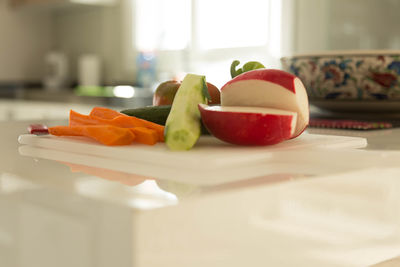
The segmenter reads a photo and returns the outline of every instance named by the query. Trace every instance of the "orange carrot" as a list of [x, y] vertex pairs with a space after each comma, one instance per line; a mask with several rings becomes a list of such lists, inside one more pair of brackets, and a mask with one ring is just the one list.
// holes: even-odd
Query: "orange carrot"
[[81, 125], [79, 126], [57, 126], [49, 128], [49, 133], [53, 135], [60, 136], [85, 136], [93, 139], [103, 144], [111, 146], [120, 145], [127, 145], [132, 143], [135, 138], [134, 133], [129, 129], [107, 125]]
[[83, 127], [73, 126], [56, 126], [48, 128], [49, 133], [56, 136], [84, 136], [84, 134]]
[[159, 142], [160, 141], [164, 141], [164, 126], [148, 121], [132, 116], [118, 116], [112, 120], [113, 125], [117, 125], [121, 127], [131, 128], [136, 127], [143, 127], [148, 128], [153, 130], [157, 133]]
[[143, 127], [135, 127], [133, 128], [128, 128], [134, 133], [135, 137], [135, 141], [140, 143], [149, 145], [153, 145], [159, 140], [157, 132], [155, 130]]
[[[154, 130], [159, 134], [160, 140], [164, 140], [164, 126], [148, 121], [124, 114], [108, 108], [102, 107], [94, 107], [89, 115], [92, 117], [107, 119], [116, 119], [116, 123], [112, 125], [117, 125], [121, 127], [139, 127], [143, 126]], [[129, 118], [135, 118], [133, 119], [127, 119]]]
[[90, 116], [94, 116], [99, 117], [105, 119], [112, 119], [119, 116], [124, 115], [122, 116], [127, 116], [127, 115], [111, 109], [103, 107], [94, 107], [91, 111], [89, 115]]
[[119, 127], [126, 128], [141, 126], [143, 125], [143, 123], [139, 123], [133, 124], [134, 123], [127, 124], [121, 123], [117, 120], [113, 119], [105, 119], [100, 117], [94, 116], [86, 115], [70, 110], [69, 119], [69, 124], [70, 126], [81, 125], [110, 125]]
[[70, 124], [71, 125], [111, 125], [119, 127], [127, 128], [138, 127], [146, 127], [146, 125], [145, 121], [137, 118], [124, 115], [122, 116], [118, 116], [113, 119], [105, 119], [101, 117], [81, 114], [72, 110], [71, 109], [69, 118]]
[[164, 126], [132, 116], [128, 116], [123, 114], [112, 119], [105, 119], [97, 116], [85, 115], [79, 113], [72, 110], [71, 109], [69, 119], [69, 126], [82, 125], [111, 125], [119, 127], [128, 128], [141, 127], [145, 127], [156, 131], [159, 141], [164, 141]]
[[70, 110], [69, 119], [69, 125], [72, 126], [94, 125], [99, 125], [103, 124], [106, 125], [109, 124], [102, 120], [97, 120], [94, 118], [89, 117], [91, 116], [81, 114], [72, 110]]

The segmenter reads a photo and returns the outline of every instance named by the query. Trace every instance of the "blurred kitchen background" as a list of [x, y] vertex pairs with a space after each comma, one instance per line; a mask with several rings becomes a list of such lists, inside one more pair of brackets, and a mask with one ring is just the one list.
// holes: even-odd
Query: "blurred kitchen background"
[[112, 106], [118, 108], [143, 106], [152, 104], [152, 92], [160, 82], [170, 79], [180, 79], [187, 72], [205, 74], [208, 81], [220, 87], [230, 78], [229, 70], [231, 62], [236, 58], [243, 63], [249, 60], [256, 60], [271, 68], [280, 68], [280, 57], [292, 54], [331, 50], [356, 49], [400, 49], [399, 21], [400, 1], [392, 0], [167, 0], [0, 0], [0, 120], [65, 117], [70, 108], [84, 111], [95, 105]]

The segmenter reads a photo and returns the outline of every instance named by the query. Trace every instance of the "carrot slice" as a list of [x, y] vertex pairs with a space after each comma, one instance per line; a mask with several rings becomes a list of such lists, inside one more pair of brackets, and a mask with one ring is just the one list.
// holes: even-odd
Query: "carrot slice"
[[70, 112], [69, 121], [71, 126], [74, 125], [111, 125], [125, 128], [140, 127], [146, 127], [146, 121], [137, 118], [124, 115], [115, 117], [114, 119], [105, 119], [101, 117], [81, 114], [72, 110]]
[[132, 143], [135, 138], [134, 133], [129, 129], [114, 126], [110, 125], [83, 125], [79, 126], [57, 126], [49, 128], [49, 133], [53, 135], [60, 136], [85, 136], [95, 140], [103, 144], [111, 146], [122, 145], [127, 145]]
[[94, 125], [99, 125], [103, 124], [106, 125], [109, 124], [102, 120], [96, 120], [95, 118], [91, 118], [90, 116], [78, 113], [73, 110], [70, 110], [69, 117], [69, 126], [75, 126]]
[[49, 127], [48, 130], [51, 135], [60, 136], [84, 136], [84, 127], [74, 126], [56, 126], [52, 127]]
[[132, 124], [133, 123], [128, 124], [124, 124], [119, 122], [117, 118], [117, 120], [111, 119], [106, 119], [96, 116], [85, 115], [74, 111], [70, 109], [69, 120], [69, 125], [71, 126], [88, 125], [110, 125], [124, 128], [128, 128], [133, 127], [140, 126], [144, 125], [142, 123]]
[[90, 116], [94, 116], [99, 117], [105, 119], [112, 119], [119, 116], [127, 116], [127, 115], [111, 109], [103, 107], [94, 107], [91, 111], [89, 115]]
[[153, 130], [157, 133], [159, 142], [160, 141], [164, 141], [164, 126], [148, 121], [132, 116], [118, 116], [112, 120], [112, 125], [117, 125], [121, 127], [131, 128], [136, 127], [143, 127], [148, 128]]
[[129, 129], [134, 133], [135, 137], [135, 141], [136, 141], [140, 143], [150, 145], [154, 145], [158, 140], [158, 135], [156, 131], [155, 130], [143, 127], [135, 127]]
[[154, 130], [158, 133], [160, 141], [164, 141], [164, 126], [132, 116], [127, 115], [111, 109], [103, 107], [94, 107], [88, 116], [99, 118], [108, 119], [116, 119], [116, 123], [112, 125], [117, 125], [121, 127], [146, 127]]
[[103, 144], [112, 146], [113, 145], [127, 145], [132, 143], [135, 139], [135, 135], [129, 129], [107, 125], [97, 125], [93, 126], [86, 126], [85, 136], [92, 138]]
[[145, 127], [156, 131], [159, 141], [164, 141], [164, 126], [135, 117], [131, 116], [123, 115], [118, 116], [113, 119], [105, 119], [97, 116], [85, 115], [79, 113], [72, 110], [70, 110], [69, 123], [70, 126], [85, 125], [111, 125], [119, 127], [128, 128], [141, 127]]

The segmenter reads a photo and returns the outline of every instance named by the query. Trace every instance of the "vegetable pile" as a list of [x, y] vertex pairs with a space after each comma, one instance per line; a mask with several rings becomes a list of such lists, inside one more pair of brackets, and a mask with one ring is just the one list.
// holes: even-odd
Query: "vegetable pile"
[[56, 126], [47, 128], [49, 133], [56, 136], [85, 136], [105, 145], [111, 146], [124, 145], [128, 145], [135, 142], [148, 145], [153, 145], [164, 140], [164, 126], [138, 118], [126, 115], [111, 109], [100, 107], [94, 107], [88, 116], [71, 110], [69, 116], [69, 126]]
[[[135, 142], [150, 145], [164, 141], [171, 150], [189, 150], [195, 145], [201, 134], [211, 134], [222, 141], [239, 145], [273, 145], [298, 136], [305, 130], [309, 122], [309, 110], [307, 94], [303, 84], [299, 78], [289, 73], [275, 69], [267, 69], [259, 62], [251, 61], [238, 68], [240, 61], [234, 60], [230, 69], [232, 79], [228, 81], [219, 89], [207, 81], [205, 75], [187, 74], [182, 81], [170, 81], [162, 82], [157, 88], [153, 96], [153, 106], [128, 109], [119, 112], [106, 108], [94, 107], [88, 116], [70, 110], [69, 125], [51, 127], [47, 130], [51, 135], [64, 136], [85, 136], [108, 146], [127, 145]], [[41, 133], [40, 129], [35, 129], [36, 133]]]

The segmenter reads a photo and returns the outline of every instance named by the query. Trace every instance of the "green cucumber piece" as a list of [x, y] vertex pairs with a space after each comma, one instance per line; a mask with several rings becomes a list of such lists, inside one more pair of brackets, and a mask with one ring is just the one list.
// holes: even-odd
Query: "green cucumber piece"
[[187, 74], [181, 84], [175, 96], [170, 113], [167, 119], [165, 127], [165, 142], [171, 150], [189, 150], [194, 146], [201, 134], [201, 123], [200, 112], [197, 105], [200, 103], [206, 104], [208, 95], [207, 92], [207, 88], [205, 76], [191, 74]]
[[171, 105], [165, 105], [163, 106], [149, 106], [137, 108], [122, 110], [121, 113], [131, 116], [132, 116], [149, 121], [162, 125], [165, 125], [166, 121], [171, 109]]
[[[159, 124], [164, 126], [165, 124], [171, 109], [171, 105], [163, 105], [161, 106], [148, 106], [144, 107], [127, 109], [120, 111], [120, 112], [129, 116], [133, 116], [142, 119], [155, 123]], [[209, 131], [208, 131], [201, 121], [201, 134], [204, 135], [210, 135]]]

